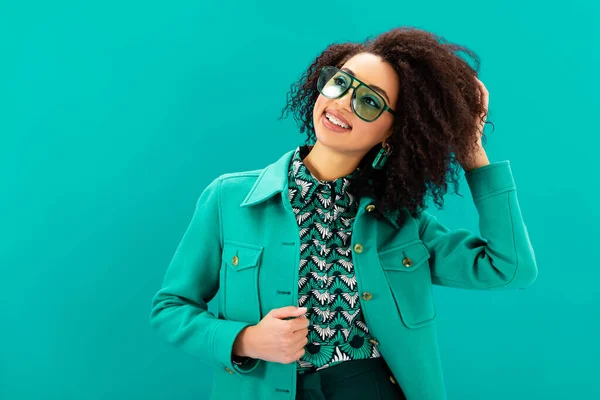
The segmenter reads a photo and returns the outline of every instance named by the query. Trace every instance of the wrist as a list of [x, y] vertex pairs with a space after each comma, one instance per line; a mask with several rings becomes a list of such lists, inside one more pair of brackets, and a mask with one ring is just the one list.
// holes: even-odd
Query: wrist
[[474, 158], [474, 160], [470, 160], [467, 162], [463, 162], [462, 166], [464, 170], [466, 174], [467, 173], [471, 172], [476, 169], [490, 164], [489, 158], [485, 154]]
[[255, 326], [248, 326], [241, 331], [236, 338], [233, 347], [232, 351], [232, 355], [236, 356], [245, 357], [252, 357], [252, 339]]
[[471, 152], [465, 156], [461, 156], [457, 155], [457, 159], [466, 173], [470, 172], [480, 167], [485, 166], [490, 164], [487, 154], [482, 144], [480, 139], [476, 150]]

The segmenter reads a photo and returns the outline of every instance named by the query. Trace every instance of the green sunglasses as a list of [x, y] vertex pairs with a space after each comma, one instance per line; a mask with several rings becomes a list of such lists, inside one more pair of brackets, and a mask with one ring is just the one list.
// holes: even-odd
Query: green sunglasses
[[[335, 99], [341, 97], [352, 87], [354, 88], [351, 100], [351, 107], [353, 111], [358, 117], [367, 122], [375, 121], [385, 110], [395, 116], [395, 111], [390, 108], [385, 101], [382, 96], [366, 84], [348, 73], [332, 66], [326, 66], [321, 69], [317, 84], [318, 91], [324, 96], [328, 98]], [[358, 82], [358, 85], [354, 86], [354, 81]]]

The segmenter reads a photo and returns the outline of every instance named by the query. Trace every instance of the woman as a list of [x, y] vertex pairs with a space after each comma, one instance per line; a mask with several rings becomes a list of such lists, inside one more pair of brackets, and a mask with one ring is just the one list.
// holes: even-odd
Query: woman
[[[397, 28], [361, 44], [332, 44], [315, 60], [294, 89], [288, 103], [309, 140], [264, 169], [222, 175], [209, 184], [199, 198], [194, 216], [167, 270], [163, 285], [152, 301], [151, 324], [163, 337], [216, 369], [211, 399], [348, 399], [363, 398], [429, 400], [446, 398], [436, 336], [432, 284], [475, 289], [526, 288], [537, 279], [536, 261], [521, 214], [509, 161], [490, 163], [482, 144], [489, 94], [477, 77], [478, 56], [433, 34], [413, 28]], [[436, 205], [441, 208], [448, 181], [458, 185], [458, 166], [463, 168], [479, 216], [481, 236], [464, 229], [451, 231], [425, 210], [425, 194], [430, 193]], [[207, 311], [207, 303], [219, 292], [218, 316]], [[474, 57], [476, 70], [456, 54], [459, 50]]]

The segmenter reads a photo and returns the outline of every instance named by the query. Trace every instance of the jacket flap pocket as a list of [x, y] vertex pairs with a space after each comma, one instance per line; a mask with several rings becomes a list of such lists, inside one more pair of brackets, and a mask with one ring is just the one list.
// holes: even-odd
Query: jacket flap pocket
[[225, 240], [223, 248], [223, 261], [231, 268], [235, 270], [244, 270], [244, 269], [256, 267], [259, 263], [260, 258], [264, 247], [256, 245], [227, 240]]
[[430, 254], [428, 250], [421, 240], [405, 243], [382, 251], [379, 254], [380, 261], [383, 269], [404, 272], [410, 272], [415, 270], [421, 266], [424, 262], [430, 258]]
[[380, 261], [403, 323], [409, 328], [418, 328], [433, 322], [436, 314], [433, 298], [431, 274], [427, 261], [430, 257], [429, 251], [421, 240], [415, 240], [410, 242], [395, 246], [389, 249], [385, 249], [379, 253]]
[[254, 324], [260, 322], [261, 317], [260, 298], [258, 284], [258, 278], [260, 269], [261, 257], [263, 253], [264, 247], [247, 243], [225, 240], [223, 244], [222, 257], [223, 264], [220, 273], [220, 305], [219, 310], [225, 319], [247, 322]]

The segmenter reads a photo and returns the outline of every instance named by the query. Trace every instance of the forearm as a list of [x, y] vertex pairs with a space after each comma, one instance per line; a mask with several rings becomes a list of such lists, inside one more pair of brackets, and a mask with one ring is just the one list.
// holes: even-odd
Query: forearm
[[431, 214], [424, 212], [420, 222], [420, 234], [431, 255], [430, 261], [433, 283], [440, 285], [465, 288], [482, 289], [518, 287], [523, 288], [531, 285], [537, 276], [537, 267], [534, 254], [517, 198], [516, 188], [508, 160], [479, 168], [466, 175], [479, 216], [479, 226], [481, 235], [465, 229], [451, 230], [440, 222]]

